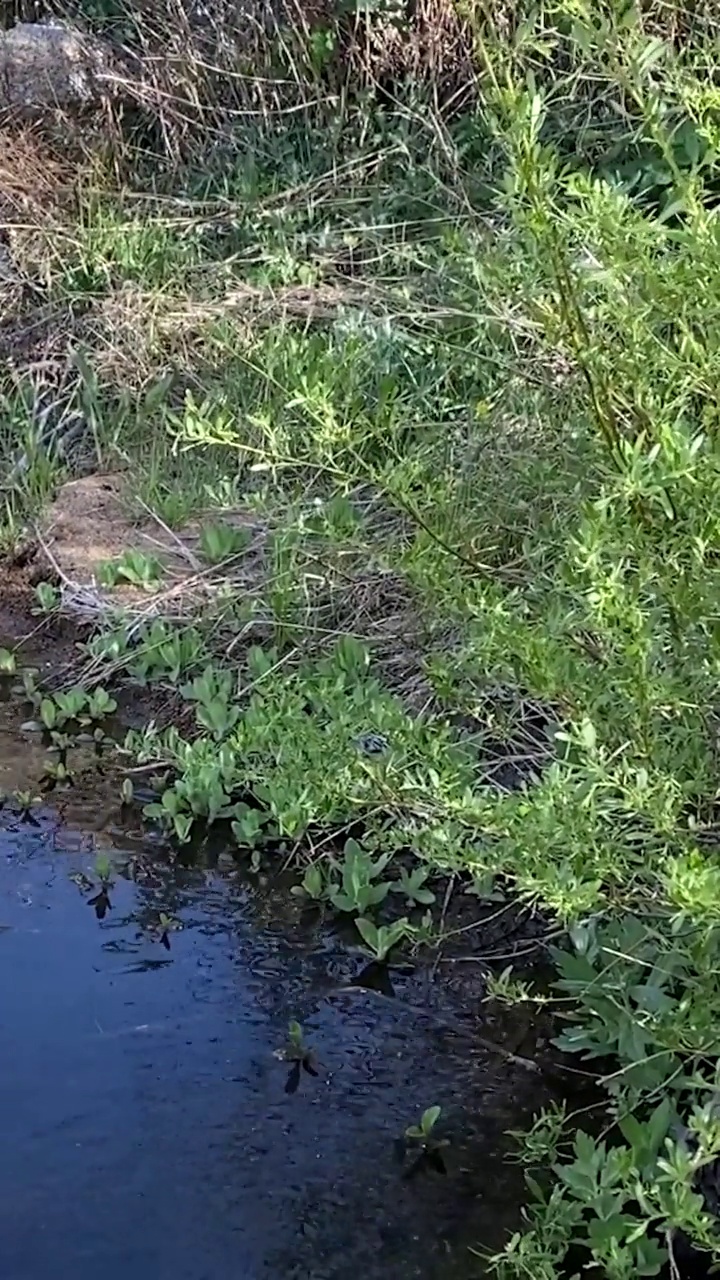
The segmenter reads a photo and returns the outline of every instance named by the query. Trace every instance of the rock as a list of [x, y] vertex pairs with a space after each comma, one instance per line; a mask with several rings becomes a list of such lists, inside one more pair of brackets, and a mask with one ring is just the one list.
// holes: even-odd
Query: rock
[[117, 60], [110, 45], [65, 26], [36, 23], [21, 23], [6, 31], [0, 31], [0, 110], [27, 116], [55, 108], [63, 110], [96, 105], [115, 95], [117, 82]]

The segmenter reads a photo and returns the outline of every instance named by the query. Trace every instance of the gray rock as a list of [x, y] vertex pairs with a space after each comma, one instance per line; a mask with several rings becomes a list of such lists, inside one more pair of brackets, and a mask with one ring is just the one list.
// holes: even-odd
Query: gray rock
[[103, 42], [65, 26], [35, 23], [22, 23], [0, 33], [0, 109], [26, 115], [50, 109], [75, 109], [99, 103], [115, 95], [117, 82], [115, 57], [111, 48]]

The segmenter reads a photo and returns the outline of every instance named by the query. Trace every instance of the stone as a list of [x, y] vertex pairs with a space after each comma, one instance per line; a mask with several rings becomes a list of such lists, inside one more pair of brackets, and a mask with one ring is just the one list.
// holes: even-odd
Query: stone
[[66, 110], [96, 105], [116, 94], [116, 59], [110, 46], [105, 43], [66, 26], [37, 23], [20, 23], [8, 30], [0, 32], [0, 110], [26, 116], [53, 109]]

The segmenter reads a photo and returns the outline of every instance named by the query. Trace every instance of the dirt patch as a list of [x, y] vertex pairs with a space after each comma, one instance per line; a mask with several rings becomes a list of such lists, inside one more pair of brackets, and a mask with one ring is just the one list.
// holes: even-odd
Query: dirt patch
[[[62, 590], [63, 605], [67, 612], [81, 619], [98, 618], [110, 610], [121, 608], [130, 615], [160, 615], [169, 617], [198, 608], [217, 593], [223, 567], [209, 568], [198, 557], [199, 524], [190, 524], [178, 534], [149, 514], [145, 522], [134, 518], [125, 478], [117, 475], [90, 475], [65, 483], [50, 506], [38, 532], [39, 555], [56, 575]], [[246, 530], [250, 540], [242, 556], [242, 566], [233, 565], [233, 581], [237, 588], [256, 586], [262, 571], [265, 529], [257, 519], [241, 512], [222, 515], [225, 522]], [[157, 580], [141, 586], [123, 582], [110, 586], [102, 585], [103, 565], [120, 560], [129, 552], [137, 552], [157, 562], [161, 568]]]
[[[83, 638], [85, 630], [77, 621], [61, 615], [41, 615], [36, 612], [37, 602], [34, 591], [35, 571], [31, 563], [25, 561], [20, 564], [2, 564], [2, 590], [0, 594], [0, 646], [17, 649], [19, 659], [23, 664], [39, 668], [44, 679], [50, 679], [59, 671], [77, 661], [79, 644]], [[28, 547], [27, 554], [29, 560], [33, 551]]]
[[[62, 612], [81, 623], [96, 623], [121, 610], [129, 626], [157, 616], [176, 622], [199, 616], [225, 618], [219, 643], [224, 653], [237, 657], [250, 643], [264, 643], [273, 633], [273, 619], [267, 601], [272, 584], [272, 558], [268, 551], [273, 529], [270, 522], [246, 510], [223, 511], [221, 520], [244, 534], [243, 549], [219, 565], [204, 564], [199, 546], [203, 521], [192, 521], [176, 533], [148, 510], [146, 519], [139, 519], [124, 475], [92, 475], [63, 484], [38, 530], [34, 577], [53, 576], [61, 588]], [[433, 697], [424, 669], [424, 657], [433, 645], [412, 588], [400, 575], [380, 564], [369, 563], [369, 553], [309, 545], [294, 567], [294, 580], [302, 583], [303, 624], [308, 644], [330, 642], [340, 633], [353, 634], [368, 645], [389, 689], [393, 690], [418, 714], [427, 709]], [[163, 570], [156, 581], [145, 586], [103, 584], [102, 564], [122, 558], [128, 551], [141, 553], [159, 562]], [[227, 614], [227, 600], [242, 602], [244, 622]]]

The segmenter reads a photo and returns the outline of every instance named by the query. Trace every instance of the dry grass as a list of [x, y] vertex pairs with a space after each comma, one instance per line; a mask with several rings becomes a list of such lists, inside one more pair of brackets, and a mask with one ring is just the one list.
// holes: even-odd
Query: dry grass
[[131, 284], [99, 300], [74, 321], [75, 340], [82, 341], [93, 352], [93, 366], [101, 381], [126, 388], [141, 388], [161, 369], [170, 366], [177, 370], [179, 384], [202, 386], [203, 379], [217, 364], [218, 353], [213, 348], [212, 328], [220, 321], [231, 321], [238, 346], [258, 328], [283, 324], [289, 320], [309, 324], [332, 321], [343, 309], [354, 305], [373, 306], [372, 290], [350, 284], [264, 288], [240, 281], [235, 288], [209, 300], [145, 290]]
[[[476, 79], [471, 31], [451, 0], [418, 0], [409, 14], [402, 6], [376, 14], [359, 11], [339, 18], [329, 0], [257, 0], [241, 6], [234, 0], [216, 0], [202, 10], [182, 0], [160, 0], [144, 7], [138, 17], [130, 7], [122, 38], [110, 24], [109, 32], [127, 68], [114, 86], [119, 101], [124, 103], [125, 126], [150, 132], [165, 154], [176, 159], [185, 152], [225, 143], [230, 121], [262, 121], [267, 125], [303, 112], [325, 110], [334, 113], [358, 90], [379, 87], [391, 98], [411, 82], [416, 88], [425, 85], [434, 101], [448, 112], [462, 108]], [[34, 21], [45, 18], [82, 22], [82, 13], [62, 0], [43, 0], [43, 4], [17, 2], [6, 19]]]
[[[215, 0], [201, 9], [190, 0], [153, 0], [139, 11], [129, 5], [124, 28], [97, 20], [94, 25], [114, 42], [123, 67], [113, 88], [120, 105], [115, 114], [103, 107], [93, 125], [88, 120], [86, 133], [101, 145], [113, 131], [114, 160], [122, 171], [123, 138], [132, 152], [149, 146], [175, 162], [188, 153], [208, 157], [227, 146], [228, 129], [243, 122], [273, 128], [296, 117], [325, 116], [331, 124], [353, 99], [369, 90], [386, 103], [409, 107], [421, 97], [435, 109], [438, 123], [468, 108], [476, 98], [486, 69], [485, 37], [515, 43], [524, 23], [539, 7], [528, 0], [505, 0], [501, 5], [480, 4], [469, 9], [453, 0], [421, 0], [371, 11], [358, 8], [340, 16], [328, 0]], [[690, 43], [716, 36], [720, 25], [716, 4], [705, 0], [682, 7], [670, 0], [647, 0], [641, 5], [645, 28], [683, 49]], [[82, 8], [63, 0], [19, 0], [5, 6], [4, 23], [59, 18], [82, 25]], [[553, 55], [566, 70], [568, 52], [560, 39]]]
[[42, 217], [63, 203], [72, 189], [72, 171], [45, 143], [38, 127], [23, 126], [17, 129], [6, 125], [0, 129], [0, 197], [4, 216], [13, 215], [21, 228], [25, 216]]

